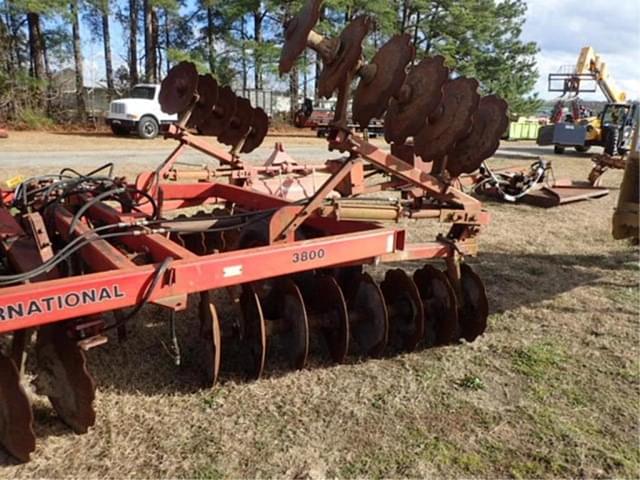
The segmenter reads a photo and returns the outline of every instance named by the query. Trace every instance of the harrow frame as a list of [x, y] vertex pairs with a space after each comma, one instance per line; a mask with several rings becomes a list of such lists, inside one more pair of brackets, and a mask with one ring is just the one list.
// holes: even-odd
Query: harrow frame
[[[329, 148], [345, 155], [318, 165], [299, 165], [278, 145], [263, 166], [247, 165], [239, 155], [253, 151], [263, 141], [269, 123], [265, 113], [184, 61], [176, 65], [162, 82], [160, 101], [165, 111], [179, 114], [179, 122], [169, 127], [165, 137], [179, 142], [171, 154], [153, 171], [140, 173], [134, 184], [97, 170], [85, 175], [66, 168], [61, 174], [24, 181], [13, 191], [0, 193], [0, 250], [10, 274], [0, 274], [0, 335], [13, 335], [0, 356], [0, 375], [5, 381], [0, 396], [0, 444], [19, 460], [26, 461], [35, 447], [32, 411], [19, 379], [32, 330], [37, 330], [36, 350], [39, 392], [48, 396], [59, 417], [77, 433], [84, 433], [96, 421], [93, 406], [95, 383], [87, 370], [85, 351], [109, 341], [105, 333], [116, 328], [120, 339], [126, 338], [126, 322], [149, 302], [168, 310], [173, 360], [181, 362], [175, 326], [177, 312], [185, 311], [194, 294], [199, 301], [200, 336], [208, 349], [203, 361], [209, 387], [218, 379], [224, 338], [235, 338], [249, 358], [247, 376], [259, 379], [265, 367], [269, 337], [284, 336], [291, 368], [305, 367], [311, 330], [321, 330], [332, 361], [342, 362], [353, 344], [358, 355], [373, 356], [477, 338], [486, 328], [489, 309], [484, 284], [462, 258], [477, 255], [476, 234], [491, 219], [479, 201], [455, 186], [458, 173], [471, 172], [496, 150], [506, 123], [506, 102], [492, 94], [480, 100], [474, 79], [449, 79], [446, 67], [430, 85], [415, 81], [421, 70], [404, 75], [415, 54], [407, 36], [395, 36], [370, 65], [362, 61], [362, 41], [373, 23], [369, 17], [357, 17], [336, 39], [325, 38], [312, 30], [321, 0], [309, 0], [302, 11], [288, 26], [279, 70], [286, 71], [306, 45], [320, 52], [324, 65], [320, 83], [325, 96], [338, 92], [336, 114], [328, 135]], [[368, 116], [381, 113], [390, 101], [397, 102], [396, 114], [406, 121], [389, 153], [353, 133], [344, 124], [350, 86], [357, 73], [361, 81], [356, 99], [361, 123], [368, 124]], [[442, 260], [444, 271], [425, 264], [411, 277], [401, 269], [390, 269], [380, 287], [361, 267], [414, 260]], [[400, 219], [437, 221], [449, 229], [428, 243], [407, 243], [408, 228], [397, 224]], [[211, 291], [225, 288], [241, 309], [240, 321], [224, 322], [218, 318]], [[188, 147], [217, 160], [220, 166], [180, 170], [177, 161]], [[232, 148], [227, 152], [188, 132], [186, 127], [198, 127]], [[399, 70], [388, 75], [375, 64], [402, 52]], [[363, 194], [388, 191], [397, 196], [392, 200], [362, 198]], [[434, 93], [429, 105], [415, 108], [425, 90]], [[301, 184], [301, 190], [282, 188], [282, 178]], [[194, 214], [185, 210], [203, 206], [224, 207]], [[423, 65], [442, 63], [437, 57]]]

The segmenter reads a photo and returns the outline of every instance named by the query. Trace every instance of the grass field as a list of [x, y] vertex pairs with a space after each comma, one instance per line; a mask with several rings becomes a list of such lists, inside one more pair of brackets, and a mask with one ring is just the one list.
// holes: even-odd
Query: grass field
[[[640, 274], [637, 248], [611, 238], [610, 223], [622, 172], [607, 172], [604, 183], [612, 189], [606, 198], [546, 210], [487, 202], [493, 220], [481, 235], [481, 255], [469, 261], [486, 283], [491, 311], [487, 333], [473, 343], [427, 350], [376, 360], [356, 361], [332, 367], [316, 356], [308, 370], [294, 373], [272, 369], [263, 381], [248, 383], [228, 379], [212, 391], [200, 390], [199, 348], [194, 341], [197, 322], [192, 308], [180, 326], [185, 365], [176, 368], [162, 346], [168, 337], [165, 312], [149, 307], [135, 324], [126, 343], [114, 341], [89, 353], [90, 368], [98, 382], [96, 426], [87, 435], [76, 436], [59, 422], [43, 397], [35, 399], [38, 446], [31, 463], [16, 466], [0, 452], [0, 477], [187, 477], [204, 479], [258, 477], [312, 478], [451, 477], [532, 477], [640, 478], [639, 420], [640, 416]], [[585, 180], [591, 165], [587, 157], [553, 157], [556, 175]], [[413, 228], [413, 240], [433, 239], [432, 228]], [[369, 269], [379, 281], [384, 277], [383, 268]], [[229, 305], [220, 304], [221, 315], [233, 315]], [[494, 160], [493, 165], [523, 161]]]

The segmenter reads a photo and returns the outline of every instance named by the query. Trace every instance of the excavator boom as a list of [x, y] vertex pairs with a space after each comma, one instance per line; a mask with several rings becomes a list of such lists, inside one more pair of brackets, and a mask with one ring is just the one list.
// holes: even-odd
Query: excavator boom
[[592, 47], [587, 46], [582, 48], [576, 66], [575, 73], [579, 76], [590, 75], [603, 93], [609, 103], [627, 103], [627, 96], [625, 92], [617, 88], [608, 70], [607, 64], [597, 55]]

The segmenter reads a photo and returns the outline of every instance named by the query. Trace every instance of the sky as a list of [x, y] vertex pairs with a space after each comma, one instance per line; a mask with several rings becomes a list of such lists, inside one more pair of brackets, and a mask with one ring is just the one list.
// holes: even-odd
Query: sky
[[[640, 99], [640, 0], [527, 0], [527, 14], [522, 36], [524, 40], [536, 42], [540, 49], [536, 59], [540, 76], [534, 90], [542, 99], [553, 99], [559, 94], [547, 92], [547, 75], [558, 71], [562, 65], [575, 65], [582, 46], [592, 46], [608, 65], [610, 73], [618, 87], [627, 92], [627, 98]], [[104, 75], [104, 63], [101, 42], [85, 41], [84, 45], [85, 63], [85, 76], [87, 84], [96, 84]], [[126, 40], [119, 25], [112, 19], [114, 63], [116, 68], [125, 61], [126, 49]], [[593, 94], [581, 94], [581, 98], [588, 100], [604, 100], [604, 96], [599, 92]], [[84, 38], [90, 38], [89, 31], [83, 31]]]
[[[585, 46], [592, 46], [597, 54], [606, 62], [616, 85], [627, 93], [627, 98], [640, 99], [640, 0], [527, 0], [528, 8], [522, 38], [529, 41], [535, 41], [540, 49], [537, 59], [538, 70], [540, 74], [535, 90], [542, 98], [554, 98], [557, 94], [547, 92], [547, 74], [555, 72], [563, 65], [575, 65], [581, 48]], [[595, 94], [580, 94], [585, 99], [604, 100], [604, 96], [599, 92]]]

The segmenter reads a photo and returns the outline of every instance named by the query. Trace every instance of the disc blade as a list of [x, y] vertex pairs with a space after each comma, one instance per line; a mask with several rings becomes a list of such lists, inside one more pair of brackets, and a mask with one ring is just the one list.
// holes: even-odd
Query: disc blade
[[309, 326], [304, 301], [299, 289], [291, 278], [285, 278], [278, 281], [279, 307], [279, 317], [287, 328], [282, 336], [284, 340], [285, 354], [289, 360], [290, 368], [297, 369], [302, 369], [306, 365], [309, 349]]
[[463, 263], [460, 268], [461, 272], [461, 284], [463, 299], [463, 304], [460, 310], [461, 330], [462, 328], [461, 336], [471, 343], [486, 330], [488, 313], [489, 312], [488, 301], [483, 283], [479, 277], [468, 264]]
[[257, 107], [254, 110], [253, 118], [250, 131], [241, 150], [242, 153], [249, 153], [251, 152], [261, 145], [268, 131], [269, 123], [269, 118], [262, 108]]
[[432, 114], [415, 138], [415, 151], [425, 161], [434, 161], [442, 158], [452, 150], [457, 142], [466, 136], [471, 131], [473, 115], [477, 108], [480, 96], [477, 91], [479, 83], [474, 79], [461, 77], [444, 83], [442, 101], [436, 110], [437, 114]]
[[361, 278], [362, 272], [362, 265], [353, 265], [355, 266], [339, 267], [325, 270], [325, 272], [332, 276], [336, 281], [341, 289], [344, 297], [348, 303], [355, 293]]
[[371, 61], [365, 68], [372, 69], [374, 72], [371, 78], [362, 78], [359, 82], [353, 100], [352, 113], [354, 121], [360, 124], [361, 128], [367, 128], [372, 118], [380, 118], [386, 110], [390, 97], [399, 90], [406, 77], [405, 69], [415, 56], [415, 48], [412, 43], [412, 37], [408, 34], [399, 34], [394, 36], [380, 48]]
[[449, 154], [446, 168], [452, 177], [456, 177], [464, 173], [471, 173], [478, 169], [484, 160], [492, 156], [499, 147], [501, 137], [508, 126], [507, 103], [495, 95], [481, 97], [478, 107], [473, 117], [473, 125], [469, 135], [457, 143], [453, 151]]
[[387, 344], [389, 327], [387, 308], [381, 290], [368, 273], [362, 273], [353, 296], [348, 304], [352, 337], [358, 347], [358, 352], [362, 355], [377, 357], [381, 356]]
[[416, 135], [425, 123], [427, 118], [442, 101], [442, 88], [448, 78], [449, 70], [444, 64], [445, 57], [439, 56], [429, 57], [424, 59], [410, 70], [401, 89], [394, 93], [395, 97], [390, 100], [384, 124], [385, 136], [386, 141], [390, 143], [403, 144], [407, 138]]
[[197, 89], [199, 98], [195, 105], [187, 123], [187, 127], [197, 127], [201, 124], [211, 115], [218, 98], [218, 84], [214, 77], [210, 74], [209, 74], [199, 76]]
[[336, 57], [329, 63], [324, 65], [319, 77], [318, 88], [318, 94], [323, 97], [327, 98], [331, 97], [334, 91], [347, 80], [347, 75], [354, 70], [361, 58], [362, 54], [362, 42], [372, 27], [372, 22], [371, 18], [365, 15], [361, 15], [350, 22], [341, 33], [339, 39], [340, 45]]
[[446, 274], [430, 265], [424, 265], [421, 269], [415, 270], [413, 278], [423, 302], [425, 318], [425, 342], [426, 346], [450, 344], [458, 340], [460, 333], [457, 303], [455, 292]]
[[240, 306], [242, 313], [243, 330], [242, 339], [242, 349], [246, 356], [245, 372], [250, 379], [259, 379], [262, 375], [265, 365], [267, 347], [266, 334], [266, 326], [259, 299], [255, 289], [249, 284], [242, 285], [242, 293], [240, 297]]
[[414, 350], [424, 335], [424, 313], [422, 301], [417, 287], [412, 279], [402, 269], [394, 269], [387, 272], [383, 281], [380, 286], [386, 302], [389, 315], [389, 343], [395, 348], [410, 352]]
[[161, 83], [161, 87], [158, 98], [162, 111], [168, 114], [180, 114], [187, 110], [193, 98], [197, 88], [198, 80], [198, 74], [194, 64], [190, 62], [183, 61], [171, 68], [171, 69]]
[[305, 303], [311, 316], [321, 319], [320, 330], [325, 341], [332, 360], [337, 363], [342, 363], [348, 353], [349, 343], [349, 320], [346, 302], [342, 291], [335, 278], [326, 274], [318, 274], [313, 277], [312, 289], [304, 293]]
[[48, 397], [54, 409], [63, 421], [76, 433], [86, 433], [95, 422], [95, 412], [93, 404], [95, 396], [95, 383], [87, 369], [85, 354], [75, 342], [67, 335], [67, 328], [65, 324], [55, 324], [42, 327], [38, 330], [36, 346], [38, 373], [35, 381], [38, 391]]
[[36, 440], [33, 428], [33, 413], [29, 399], [20, 382], [19, 370], [11, 359], [0, 354], [0, 445], [6, 449], [12, 456], [22, 462], [27, 462], [30, 458], [30, 453], [34, 451], [36, 446]]
[[280, 75], [289, 72], [297, 59], [301, 55], [307, 44], [307, 38], [313, 27], [318, 21], [320, 14], [320, 7], [323, 0], [307, 0], [301, 10], [288, 23], [285, 30], [285, 42], [282, 48], [279, 63], [279, 71]]
[[236, 110], [231, 120], [226, 127], [218, 136], [218, 141], [229, 146], [235, 146], [248, 134], [251, 127], [254, 113], [254, 109], [252, 108], [249, 100], [238, 96], [236, 103]]
[[212, 114], [203, 121], [198, 127], [200, 131], [203, 135], [216, 136], [221, 134], [227, 127], [235, 113], [237, 98], [229, 86], [224, 86], [219, 88], [217, 101]]
[[219, 376], [221, 359], [221, 334], [219, 321], [216, 309], [212, 299], [212, 292], [206, 291], [200, 293], [200, 300], [199, 309], [201, 326], [200, 331], [205, 344], [205, 351], [204, 366], [207, 386], [212, 387], [216, 384]]

